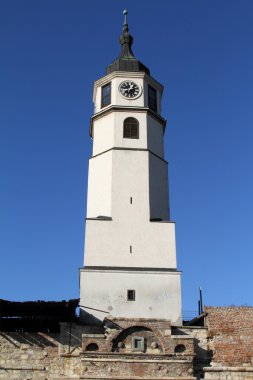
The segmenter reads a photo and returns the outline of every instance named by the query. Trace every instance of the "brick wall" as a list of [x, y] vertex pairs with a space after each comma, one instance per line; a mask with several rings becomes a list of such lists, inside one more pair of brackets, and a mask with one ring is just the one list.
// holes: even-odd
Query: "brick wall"
[[212, 365], [233, 366], [249, 366], [253, 365], [253, 307], [207, 307], [205, 310], [208, 314], [206, 318], [206, 323], [208, 330], [208, 342], [209, 348], [213, 353]]

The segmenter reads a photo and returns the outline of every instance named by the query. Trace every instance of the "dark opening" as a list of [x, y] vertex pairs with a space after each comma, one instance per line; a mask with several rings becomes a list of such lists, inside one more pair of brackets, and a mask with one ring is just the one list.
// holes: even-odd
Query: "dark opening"
[[130, 301], [135, 301], [135, 290], [127, 290], [127, 300]]
[[186, 347], [182, 344], [180, 344], [176, 346], [175, 349], [175, 353], [181, 353], [185, 351], [186, 349]]
[[142, 349], [143, 345], [143, 339], [141, 338], [135, 338], [134, 341], [134, 348], [137, 349]]
[[85, 350], [88, 351], [97, 351], [99, 347], [98, 346], [96, 343], [91, 343], [87, 345]]

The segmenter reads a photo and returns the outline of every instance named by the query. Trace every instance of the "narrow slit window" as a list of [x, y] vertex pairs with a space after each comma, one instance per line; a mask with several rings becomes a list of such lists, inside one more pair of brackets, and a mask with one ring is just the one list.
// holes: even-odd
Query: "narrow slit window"
[[131, 117], [124, 119], [123, 133], [123, 137], [125, 138], [138, 139], [139, 137], [139, 124], [137, 119]]
[[130, 245], [130, 253], [132, 253], [132, 245]]
[[150, 109], [156, 112], [157, 112], [157, 93], [156, 91], [153, 87], [149, 86], [148, 87], [148, 105]]
[[127, 300], [130, 301], [135, 301], [135, 290], [127, 290]]
[[130, 197], [130, 204], [132, 204], [132, 197]]
[[108, 106], [110, 103], [111, 105], [111, 83], [109, 83], [102, 87], [101, 92], [102, 90], [101, 97], [101, 108]]

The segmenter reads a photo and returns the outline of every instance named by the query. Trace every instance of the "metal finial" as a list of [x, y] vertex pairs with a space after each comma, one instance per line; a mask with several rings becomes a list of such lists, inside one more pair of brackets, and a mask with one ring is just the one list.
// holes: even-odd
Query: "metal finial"
[[127, 25], [127, 19], [128, 11], [126, 9], [123, 11], [124, 19], [124, 24], [122, 25]]

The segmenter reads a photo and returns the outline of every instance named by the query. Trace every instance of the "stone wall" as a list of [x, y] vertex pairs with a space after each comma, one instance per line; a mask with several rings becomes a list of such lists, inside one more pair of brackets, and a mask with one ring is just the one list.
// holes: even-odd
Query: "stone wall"
[[179, 327], [173, 329], [173, 333], [172, 338], [188, 335], [187, 336], [193, 338], [194, 350], [195, 355], [193, 362], [193, 372], [196, 377], [200, 378], [204, 378], [204, 367], [209, 366], [211, 359], [211, 353], [209, 349], [208, 342], [208, 332], [206, 327], [192, 326], [183, 326], [179, 328]]
[[[171, 326], [169, 320], [157, 319], [144, 319], [138, 318], [134, 319], [116, 318], [106, 322], [105, 334], [83, 334], [83, 352], [80, 356], [81, 360], [81, 379], [86, 379], [88, 380], [96, 378], [107, 379], [158, 379], [181, 378], [193, 379], [193, 360], [195, 355], [194, 350], [194, 340], [191, 335], [184, 333], [176, 335], [172, 335]], [[134, 343], [135, 339], [142, 343], [139, 347], [135, 347]]]
[[[63, 323], [59, 334], [18, 332], [0, 332], [0, 380], [32, 380], [105, 379], [142, 379], [198, 379], [203, 378], [207, 380], [253, 380], [253, 308], [245, 307], [206, 307], [205, 327], [189, 326], [171, 327], [169, 322], [164, 320], [126, 319], [121, 319], [106, 321], [105, 328]], [[133, 342], [136, 337], [142, 339], [145, 344], [141, 350], [133, 351]]]
[[79, 356], [81, 349], [81, 335], [82, 331], [81, 327], [77, 325], [73, 325], [69, 336], [70, 328], [69, 324], [63, 324], [62, 329], [60, 334], [53, 334], [21, 332], [0, 332], [0, 379], [12, 380], [35, 379], [70, 379], [79, 378], [80, 370], [80, 361]]

